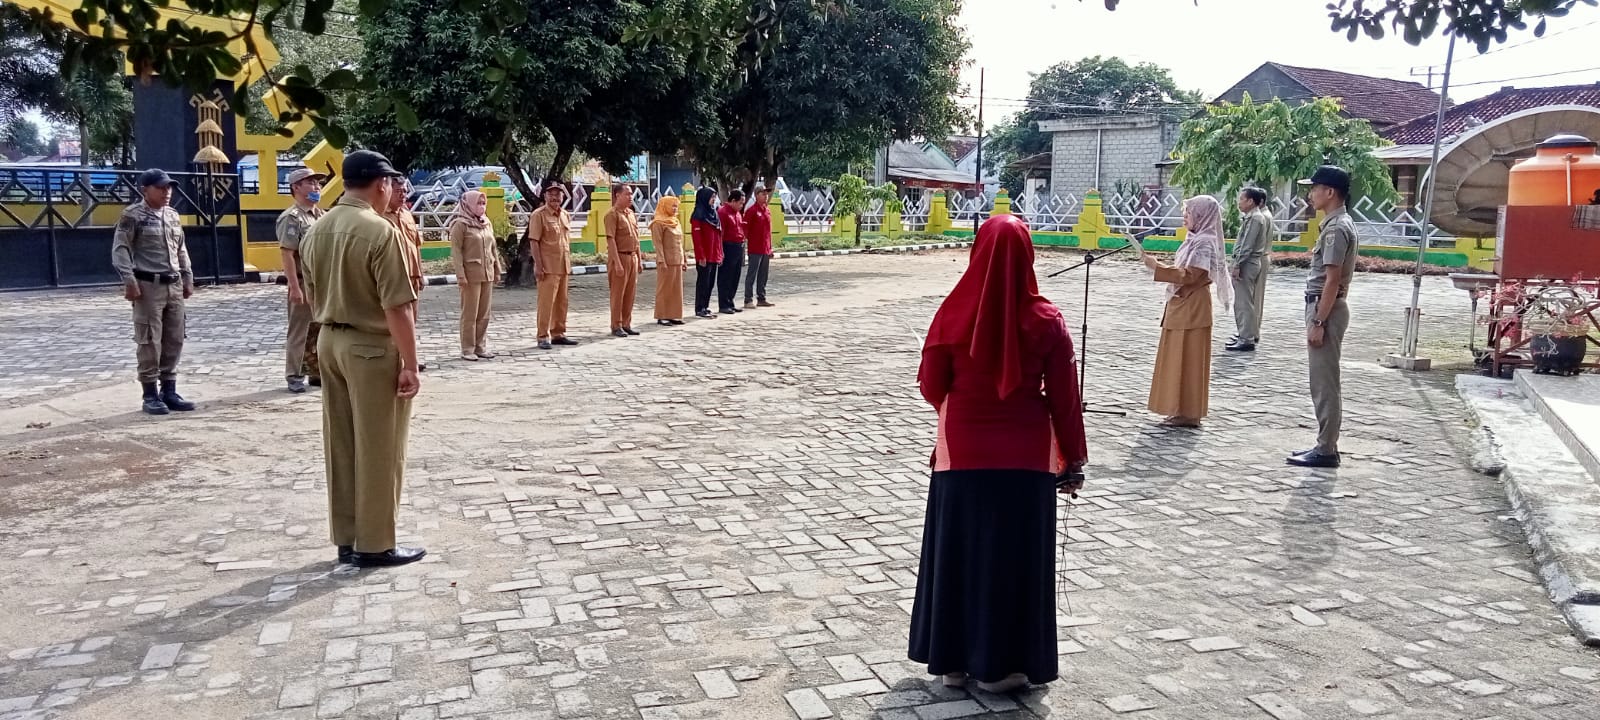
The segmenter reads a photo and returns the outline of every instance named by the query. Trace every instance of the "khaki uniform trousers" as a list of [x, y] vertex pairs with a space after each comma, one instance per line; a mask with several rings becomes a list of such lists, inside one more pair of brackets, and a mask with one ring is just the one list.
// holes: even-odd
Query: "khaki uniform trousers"
[[541, 274], [537, 277], [537, 338], [541, 340], [566, 337], [568, 306], [569, 274], [561, 273]]
[[155, 281], [137, 280], [141, 297], [131, 302], [138, 365], [137, 374], [140, 383], [175, 380], [185, 337], [185, 302], [182, 294], [184, 286], [180, 278], [179, 282], [164, 284]]
[[461, 304], [460, 325], [460, 348], [463, 355], [486, 350], [486, 336], [492, 302], [493, 282], [459, 282], [459, 286]]
[[[1324, 341], [1321, 347], [1308, 347], [1309, 387], [1318, 426], [1317, 451], [1324, 453], [1337, 453], [1342, 422], [1342, 391], [1340, 365], [1343, 339], [1349, 324], [1349, 309], [1343, 298], [1337, 300], [1324, 326]], [[1306, 319], [1308, 330], [1315, 316], [1317, 304], [1308, 297]]]
[[298, 304], [287, 302], [287, 332], [285, 352], [285, 378], [296, 378], [304, 376], [319, 377], [316, 361], [317, 324], [313, 320], [313, 308], [310, 303]]
[[397, 384], [401, 361], [390, 336], [362, 332], [342, 327], [324, 327], [320, 334], [319, 349], [322, 375], [323, 429], [330, 512], [330, 537], [335, 545], [353, 545], [356, 552], [382, 552], [396, 547], [396, 514], [400, 499], [412, 400], [397, 397]]
[[637, 283], [640, 272], [637, 254], [619, 255], [619, 260], [606, 270], [609, 282], [610, 298], [611, 330], [622, 328], [633, 328], [633, 308], [636, 298]]
[[1241, 343], [1254, 345], [1259, 342], [1263, 313], [1263, 305], [1268, 273], [1261, 261], [1251, 261], [1238, 266], [1239, 276], [1232, 280], [1234, 299], [1234, 315], [1236, 323], [1236, 337]]

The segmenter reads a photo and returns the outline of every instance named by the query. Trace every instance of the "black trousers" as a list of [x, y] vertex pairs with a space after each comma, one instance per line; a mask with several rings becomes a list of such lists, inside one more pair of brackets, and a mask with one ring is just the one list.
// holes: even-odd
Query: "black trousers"
[[720, 267], [717, 284], [718, 290], [719, 307], [723, 312], [734, 310], [745, 258], [745, 244], [737, 242], [723, 242], [724, 257]]
[[695, 308], [696, 314], [708, 311], [712, 293], [715, 287], [719, 265], [718, 263], [705, 263], [696, 265], [697, 270], [695, 288]]

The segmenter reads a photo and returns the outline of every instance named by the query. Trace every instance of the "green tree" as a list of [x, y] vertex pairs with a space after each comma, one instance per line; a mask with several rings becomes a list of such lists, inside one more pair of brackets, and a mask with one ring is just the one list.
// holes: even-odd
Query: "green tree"
[[778, 177], [790, 157], [800, 154], [862, 161], [892, 138], [940, 137], [965, 124], [967, 115], [954, 98], [960, 89], [958, 74], [968, 44], [953, 20], [960, 10], [959, 0], [834, 0], [821, 10], [807, 0], [792, 0], [777, 4], [770, 55], [753, 61], [740, 52], [754, 41], [722, 48], [729, 85], [719, 109], [720, 131], [688, 138], [687, 147], [703, 170], [724, 182], [748, 187], [758, 179]]
[[[65, 49], [64, 62], [69, 75], [74, 65], [85, 63], [110, 73], [125, 56], [143, 80], [158, 77], [164, 82], [201, 92], [219, 76], [233, 76], [247, 61], [226, 49], [231, 42], [250, 39], [256, 27], [274, 27], [280, 18], [296, 19], [301, 30], [312, 35], [324, 34], [337, 0], [82, 0], [66, 18], [44, 9], [23, 10], [23, 26]], [[1378, 36], [1393, 28], [1414, 44], [1437, 32], [1453, 32], [1484, 49], [1505, 39], [1509, 29], [1524, 29], [1532, 20], [1535, 34], [1543, 34], [1548, 17], [1563, 17], [1579, 4], [1594, 6], [1597, 0], [1340, 0], [1325, 7], [1334, 30]], [[778, 0], [665, 0], [636, 21], [628, 36], [648, 35], [663, 39], [701, 68], [721, 66], [721, 57], [731, 58], [732, 72], [742, 77], [766, 65], [772, 45], [784, 35], [777, 30], [780, 11]], [[374, 94], [387, 94], [391, 89], [334, 70], [322, 76], [273, 76], [298, 111], [315, 119], [338, 145], [346, 138], [322, 113], [333, 105], [328, 93], [359, 85]], [[443, 0], [436, 7], [464, 16], [490, 37], [512, 32], [529, 21], [531, 5], [557, 5], [516, 0]], [[237, 33], [208, 31], [164, 17], [160, 11], [170, 6], [203, 16], [244, 19], [247, 23]], [[784, 0], [781, 6], [799, 5], [846, 17], [852, 0]], [[372, 21], [391, 13], [401, 0], [358, 0], [359, 15]], [[516, 86], [518, 73], [507, 73], [489, 81], [499, 87]], [[925, 7], [954, 4], [953, 0], [900, 0]], [[408, 130], [415, 128], [409, 112], [399, 111], [395, 119]], [[242, 96], [232, 105], [242, 114], [248, 104]], [[1101, 0], [1112, 11], [1122, 0]], [[685, 15], [699, 21], [688, 25], [679, 22]], [[713, 51], [730, 45], [732, 53]], [[90, 32], [110, 27], [119, 32]], [[872, 50], [871, 44], [854, 50]]]
[[[483, 33], [473, 17], [425, 0], [393, 0], [391, 13], [362, 23], [365, 46], [359, 69], [382, 87], [396, 88], [395, 95], [370, 96], [356, 106], [349, 119], [358, 141], [389, 153], [396, 162], [432, 168], [477, 164], [491, 159], [505, 164], [525, 195], [533, 193], [522, 177], [534, 146], [553, 147], [538, 170], [548, 177], [565, 177], [579, 153], [598, 159], [609, 172], [625, 173], [629, 159], [641, 151], [674, 152], [684, 132], [704, 133], [715, 124], [705, 82], [688, 74], [687, 63], [660, 43], [643, 37], [623, 39], [627, 27], [652, 7], [645, 0], [611, 0], [568, 7], [530, 0], [523, 7], [525, 21], [511, 32], [494, 35]], [[396, 112], [412, 113], [415, 128], [396, 122]]]
[[43, 106], [57, 93], [60, 85], [58, 64], [43, 50], [39, 35], [29, 25], [25, 16], [17, 7], [7, 4], [0, 4], [0, 123], [7, 123], [29, 109]]
[[[1076, 61], [1059, 63], [1031, 77], [1026, 108], [994, 128], [986, 148], [985, 169], [1004, 168], [1017, 160], [1052, 149], [1050, 135], [1039, 131], [1037, 123], [1045, 120], [1104, 115], [1155, 115], [1180, 121], [1200, 107], [1202, 99], [1198, 92], [1181, 90], [1167, 69], [1148, 62], [1131, 65], [1120, 58], [1095, 56]], [[1001, 183], [1013, 194], [1023, 192], [1024, 177], [1014, 170], [1001, 169]]]
[[1371, 154], [1373, 150], [1387, 143], [1375, 134], [1366, 121], [1342, 117], [1338, 100], [1325, 98], [1292, 107], [1280, 99], [1265, 103], [1255, 103], [1247, 95], [1240, 104], [1224, 103], [1208, 107], [1204, 115], [1183, 123], [1173, 154], [1181, 162], [1174, 172], [1173, 180], [1191, 194], [1212, 194], [1227, 201], [1242, 187], [1250, 184], [1277, 190], [1298, 179], [1308, 177], [1322, 164], [1338, 164], [1352, 174], [1352, 196], [1384, 201], [1397, 198], [1385, 165]]
[[25, 156], [35, 156], [48, 154], [50, 146], [46, 139], [40, 126], [26, 117], [16, 116], [5, 124], [3, 141]]
[[810, 180], [810, 185], [831, 191], [834, 201], [833, 216], [837, 221], [847, 217], [854, 217], [854, 242], [858, 248], [862, 243], [862, 215], [872, 208], [873, 203], [881, 203], [885, 212], [903, 212], [903, 202], [899, 199], [896, 185], [891, 182], [873, 186], [859, 176], [846, 173], [839, 176], [837, 180], [814, 178]]

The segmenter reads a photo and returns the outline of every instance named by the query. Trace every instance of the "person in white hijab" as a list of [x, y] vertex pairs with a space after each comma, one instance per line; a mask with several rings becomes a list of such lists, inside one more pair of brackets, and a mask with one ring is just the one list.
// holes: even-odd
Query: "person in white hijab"
[[1218, 300], [1225, 309], [1231, 304], [1231, 283], [1226, 265], [1223, 238], [1221, 205], [1213, 196], [1201, 195], [1188, 200], [1183, 208], [1187, 234], [1170, 264], [1164, 263], [1147, 254], [1143, 255], [1144, 262], [1154, 273], [1154, 281], [1166, 284], [1166, 305], [1161, 325], [1162, 329], [1148, 402], [1149, 411], [1166, 417], [1162, 425], [1174, 427], [1198, 427], [1208, 410], [1213, 308], [1207, 285], [1215, 288]]

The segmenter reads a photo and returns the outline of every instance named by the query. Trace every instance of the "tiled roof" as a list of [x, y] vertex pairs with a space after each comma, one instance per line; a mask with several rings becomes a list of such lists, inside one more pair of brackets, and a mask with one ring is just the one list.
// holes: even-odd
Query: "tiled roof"
[[1330, 97], [1341, 98], [1347, 115], [1365, 119], [1379, 126], [1401, 123], [1429, 112], [1437, 112], [1439, 95], [1419, 83], [1360, 75], [1331, 70], [1290, 66], [1277, 63], [1269, 63], [1318, 97]]
[[[1516, 112], [1549, 105], [1575, 104], [1600, 107], [1600, 83], [1590, 84], [1517, 89], [1508, 87], [1487, 96], [1457, 105], [1446, 111], [1442, 129], [1446, 138], [1468, 131], [1468, 118], [1487, 123]], [[1381, 131], [1380, 135], [1397, 144], [1432, 144], [1436, 109], [1408, 121]]]

